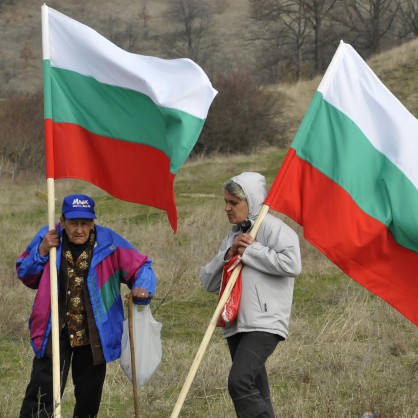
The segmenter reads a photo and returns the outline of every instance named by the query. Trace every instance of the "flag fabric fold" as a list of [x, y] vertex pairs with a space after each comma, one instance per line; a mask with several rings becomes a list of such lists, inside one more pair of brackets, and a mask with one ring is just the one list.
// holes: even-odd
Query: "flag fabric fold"
[[268, 195], [265, 203], [271, 208], [287, 215], [303, 226], [305, 237], [353, 279], [389, 303], [413, 323], [418, 325], [418, 196], [418, 138], [418, 121], [383, 84], [351, 46], [342, 41], [316, 92]]
[[166, 211], [174, 232], [177, 227], [177, 213], [173, 188], [175, 176], [189, 155], [201, 132], [211, 104], [217, 93], [204, 72], [196, 63], [188, 59], [178, 59], [168, 60], [129, 53], [116, 46], [92, 29], [44, 5], [42, 9], [43, 15], [43, 51], [46, 165], [46, 178], [77, 178], [93, 183], [119, 199], [152, 206]]

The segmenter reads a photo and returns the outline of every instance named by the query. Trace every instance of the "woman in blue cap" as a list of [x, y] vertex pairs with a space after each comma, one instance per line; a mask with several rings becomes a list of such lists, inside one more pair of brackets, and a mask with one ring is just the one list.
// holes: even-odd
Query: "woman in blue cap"
[[77, 194], [64, 197], [60, 222], [54, 231], [45, 226], [36, 235], [16, 263], [18, 278], [27, 286], [37, 290], [29, 323], [32, 347], [35, 353], [31, 375], [19, 417], [51, 417], [53, 412], [53, 389], [52, 362], [49, 252], [53, 247], [57, 248], [57, 263], [59, 295], [58, 300], [60, 338], [61, 383], [61, 397], [63, 393], [71, 364], [75, 398], [74, 418], [92, 418], [98, 415], [107, 363], [120, 358], [124, 315], [119, 283], [125, 283], [132, 291], [135, 303], [148, 304], [155, 293], [156, 279], [150, 258], [140, 253], [132, 244], [110, 229], [96, 224], [95, 204], [91, 196]]

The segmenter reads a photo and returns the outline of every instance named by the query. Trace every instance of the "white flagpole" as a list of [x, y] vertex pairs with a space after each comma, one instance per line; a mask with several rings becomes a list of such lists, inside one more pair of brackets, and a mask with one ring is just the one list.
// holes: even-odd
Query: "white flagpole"
[[342, 60], [347, 50], [347, 45], [341, 39], [339, 46], [332, 59], [316, 91], [320, 91], [322, 94], [326, 94], [331, 82], [333, 79], [336, 72], [339, 68]]
[[[212, 335], [216, 327], [219, 316], [230, 294], [242, 268], [242, 263], [239, 263], [232, 273], [221, 297], [219, 301], [216, 309], [212, 317], [196, 355], [184, 384], [170, 418], [177, 418], [180, 412], [189, 390], [198, 368], [209, 343]], [[264, 204], [263, 206], [251, 231], [250, 234], [254, 239], [270, 207]]]
[[[61, 418], [60, 372], [59, 328], [58, 303], [58, 277], [56, 265], [57, 255], [56, 248], [52, 248], [49, 253], [50, 271], [50, 294], [51, 302], [52, 342], [53, 384], [54, 418]], [[48, 202], [48, 222], [49, 230], [55, 229], [55, 201], [54, 178], [47, 178]], [[43, 59], [49, 59], [49, 34], [48, 7], [44, 4], [42, 7], [42, 37]], [[45, 145], [52, 145], [52, 138], [47, 137], [52, 134], [45, 124]], [[44, 94], [50, 91], [50, 86], [44, 86]], [[44, 76], [44, 83], [49, 83], [49, 78]], [[44, 102], [47, 100], [44, 97]], [[48, 155], [45, 157], [48, 159]]]
[[[51, 316], [52, 326], [52, 343], [53, 377], [54, 418], [61, 418], [61, 407], [60, 384], [60, 361], [59, 338], [59, 326], [58, 303], [58, 283], [56, 263], [57, 257], [57, 251], [55, 247], [50, 250], [49, 256], [50, 266]], [[54, 179], [48, 177], [47, 181], [48, 195], [48, 220], [49, 230], [55, 229], [55, 207], [54, 184]]]

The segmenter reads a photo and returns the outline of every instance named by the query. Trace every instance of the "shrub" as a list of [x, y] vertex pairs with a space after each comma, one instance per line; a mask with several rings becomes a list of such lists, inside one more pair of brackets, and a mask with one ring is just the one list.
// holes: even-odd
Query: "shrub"
[[24, 172], [42, 172], [44, 167], [43, 128], [43, 94], [38, 92], [4, 100], [0, 107], [0, 174], [13, 177]]
[[285, 125], [283, 121], [284, 99], [278, 92], [272, 92], [265, 88], [261, 87], [254, 77], [248, 73], [240, 71], [217, 77], [213, 83], [218, 92], [211, 107], [200, 138], [193, 151], [194, 155], [219, 153], [223, 154], [235, 153], [248, 154], [265, 145], [276, 145], [280, 147], [285, 146]]

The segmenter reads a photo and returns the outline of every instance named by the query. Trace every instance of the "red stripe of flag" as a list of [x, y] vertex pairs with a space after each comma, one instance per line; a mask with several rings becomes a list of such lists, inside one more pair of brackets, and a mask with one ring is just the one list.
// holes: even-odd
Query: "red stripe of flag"
[[[137, 202], [167, 211], [168, 218], [175, 232], [177, 221], [177, 213], [174, 192], [174, 183], [175, 175], [170, 172], [170, 160], [164, 153], [150, 146], [118, 140], [94, 134], [77, 125], [66, 123], [55, 123], [48, 118], [45, 122], [45, 131], [50, 133], [50, 143], [46, 138], [47, 178], [74, 178], [81, 179], [96, 185], [115, 197], [126, 201]], [[141, 179], [140, 184], [136, 179]], [[53, 152], [48, 152], [52, 148]]]
[[418, 311], [416, 307], [416, 296], [418, 292], [418, 282], [416, 275], [418, 268], [418, 254], [397, 244], [385, 225], [368, 215], [358, 207], [352, 198], [344, 189], [317, 170], [311, 165], [297, 156], [295, 151], [292, 147], [286, 156], [278, 175], [271, 188], [265, 203], [271, 208], [287, 215], [304, 227], [304, 236], [347, 274], [353, 279], [389, 303], [411, 321], [418, 326]]

